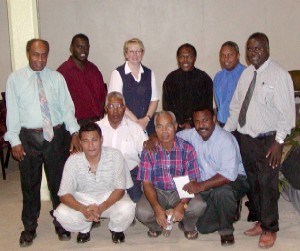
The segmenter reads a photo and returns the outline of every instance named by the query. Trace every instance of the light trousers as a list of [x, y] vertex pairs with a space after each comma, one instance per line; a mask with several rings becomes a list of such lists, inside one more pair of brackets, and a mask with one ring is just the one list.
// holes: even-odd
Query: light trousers
[[[132, 222], [135, 216], [135, 203], [133, 203], [128, 195], [124, 193], [124, 196], [118, 201], [102, 213], [101, 218], [110, 218], [108, 226], [111, 231], [118, 232], [122, 232], [126, 230]], [[86, 233], [90, 231], [92, 226], [92, 222], [86, 220], [85, 216], [80, 212], [73, 209], [62, 203], [58, 207], [54, 212], [54, 216], [64, 229], [71, 232], [77, 232]], [[101, 196], [93, 197], [87, 194], [81, 193], [76, 193], [74, 197], [76, 200], [85, 205], [95, 204], [100, 204], [106, 200], [110, 195], [110, 193]]]

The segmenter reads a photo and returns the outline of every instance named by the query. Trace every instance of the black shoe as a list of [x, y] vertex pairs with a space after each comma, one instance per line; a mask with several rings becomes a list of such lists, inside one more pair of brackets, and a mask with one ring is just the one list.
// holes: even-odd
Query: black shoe
[[26, 231], [22, 231], [21, 234], [19, 241], [19, 243], [21, 247], [25, 247], [30, 246], [33, 242], [33, 240], [36, 236], [36, 231], [34, 230], [35, 231], [30, 231], [24, 230]]
[[237, 209], [234, 217], [233, 218], [233, 222], [236, 222], [240, 220], [241, 216], [242, 204], [242, 200], [238, 200], [237, 203]]
[[226, 246], [233, 245], [235, 243], [234, 236], [233, 234], [228, 234], [230, 235], [221, 235], [221, 244], [222, 246]]
[[117, 232], [111, 231], [112, 235], [112, 242], [117, 243], [125, 242], [125, 236], [123, 232]]
[[57, 234], [60, 241], [69, 241], [71, 238], [71, 234], [70, 232], [65, 230], [64, 228], [60, 227], [55, 227], [55, 230]]
[[77, 236], [77, 243], [84, 243], [89, 241], [90, 239], [90, 232], [84, 233], [79, 232]]

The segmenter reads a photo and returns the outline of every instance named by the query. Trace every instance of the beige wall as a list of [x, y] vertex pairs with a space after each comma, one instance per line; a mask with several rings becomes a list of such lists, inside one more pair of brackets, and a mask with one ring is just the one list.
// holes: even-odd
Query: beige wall
[[[299, 45], [300, 37], [299, 20], [300, 0], [160, 0], [50, 0], [38, 0], [39, 4], [40, 29], [41, 37], [48, 40], [51, 46], [48, 66], [55, 69], [68, 58], [70, 40], [74, 34], [81, 32], [89, 36], [91, 45], [90, 55], [89, 59], [97, 65], [103, 74], [105, 82], [109, 82], [111, 71], [123, 62], [122, 48], [125, 40], [135, 36], [142, 39], [146, 48], [146, 52], [143, 63], [155, 72], [160, 90], [166, 75], [177, 67], [175, 54], [179, 45], [186, 42], [192, 43], [198, 51], [196, 66], [205, 70], [212, 78], [219, 69], [218, 53], [221, 44], [227, 40], [237, 41], [241, 48], [241, 61], [245, 64], [244, 49], [245, 43], [249, 35], [256, 31], [263, 31], [269, 36], [271, 49], [271, 56], [287, 69], [300, 69], [300, 52]], [[7, 59], [0, 66], [0, 76], [7, 78], [7, 71], [2, 74], [2, 67], [7, 65]], [[3, 0], [0, 4], [1, 21], [3, 16]], [[0, 30], [4, 24], [0, 22]]]
[[0, 51], [0, 92], [5, 90], [5, 87], [8, 76], [10, 73], [12, 68], [11, 67], [10, 51], [9, 46], [9, 40], [8, 25], [7, 8], [6, 1], [1, 0], [0, 3], [0, 35], [1, 33], [0, 44], [1, 42]]

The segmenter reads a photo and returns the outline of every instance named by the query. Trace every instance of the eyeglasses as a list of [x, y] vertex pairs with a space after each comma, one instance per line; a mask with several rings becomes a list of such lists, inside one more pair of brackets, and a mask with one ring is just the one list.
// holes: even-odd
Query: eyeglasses
[[108, 104], [107, 107], [108, 110], [115, 110], [113, 109], [121, 110], [125, 107], [124, 106], [123, 104]]
[[138, 55], [142, 54], [143, 51], [141, 50], [134, 51], [130, 50], [126, 52], [131, 55], [137, 54]]

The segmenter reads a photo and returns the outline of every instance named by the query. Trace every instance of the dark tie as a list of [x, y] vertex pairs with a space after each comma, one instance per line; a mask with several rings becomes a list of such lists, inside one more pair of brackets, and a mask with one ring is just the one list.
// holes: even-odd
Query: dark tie
[[42, 117], [43, 135], [45, 140], [51, 142], [54, 136], [53, 127], [51, 121], [51, 117], [49, 108], [45, 92], [43, 86], [42, 80], [41, 80], [39, 72], [37, 72], [37, 82], [39, 93], [40, 105]]
[[241, 128], [242, 127], [246, 124], [246, 116], [249, 105], [252, 97], [253, 93], [255, 87], [256, 79], [257, 72], [255, 71], [254, 70], [254, 75], [252, 80], [250, 84], [244, 100], [241, 108], [238, 121]]

